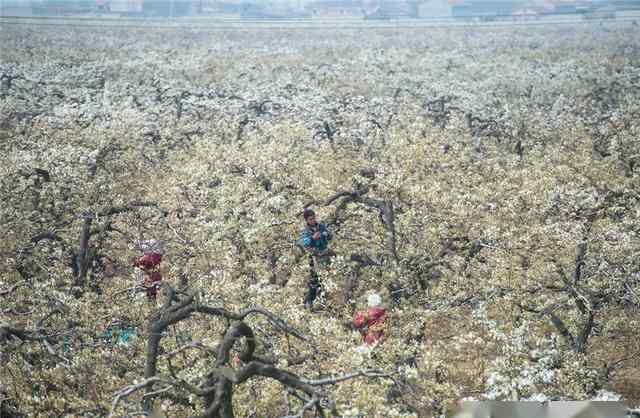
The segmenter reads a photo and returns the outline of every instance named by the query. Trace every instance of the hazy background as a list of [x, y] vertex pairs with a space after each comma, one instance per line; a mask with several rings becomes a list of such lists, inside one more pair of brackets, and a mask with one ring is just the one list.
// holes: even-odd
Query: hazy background
[[0, 0], [0, 17], [51, 16], [94, 17], [213, 17], [271, 19], [337, 19], [375, 19], [380, 20], [397, 19], [454, 18], [483, 22], [497, 20], [536, 20], [557, 16], [587, 19], [601, 18], [609, 19], [618, 17], [640, 9], [640, 0]]

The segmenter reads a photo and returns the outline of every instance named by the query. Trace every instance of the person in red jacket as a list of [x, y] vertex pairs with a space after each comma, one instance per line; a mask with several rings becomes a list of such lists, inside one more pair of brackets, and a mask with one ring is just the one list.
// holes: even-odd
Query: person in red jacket
[[372, 345], [383, 341], [386, 337], [385, 333], [386, 327], [386, 321], [387, 317], [386, 313], [386, 309], [382, 307], [382, 299], [377, 293], [369, 296], [368, 301], [369, 309], [366, 311], [359, 311], [354, 318], [353, 325], [360, 331], [364, 338], [364, 343], [367, 345]]
[[144, 271], [145, 275], [143, 285], [146, 289], [148, 299], [155, 302], [162, 277], [160, 267], [163, 251], [161, 243], [156, 240], [149, 240], [143, 242], [141, 246], [144, 253], [142, 257], [138, 258], [133, 261], [133, 266], [138, 267]]

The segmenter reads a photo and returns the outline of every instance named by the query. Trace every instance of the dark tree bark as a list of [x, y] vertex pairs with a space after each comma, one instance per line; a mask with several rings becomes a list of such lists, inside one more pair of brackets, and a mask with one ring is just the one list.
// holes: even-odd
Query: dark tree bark
[[[255, 353], [257, 344], [256, 338], [252, 329], [245, 321], [249, 315], [256, 314], [264, 316], [276, 329], [308, 343], [307, 338], [268, 311], [258, 308], [251, 308], [238, 313], [202, 305], [195, 299], [195, 293], [184, 294], [176, 291], [166, 284], [167, 297], [163, 306], [150, 317], [147, 341], [147, 355], [143, 382], [124, 389], [117, 394], [109, 416], [113, 416], [115, 408], [122, 397], [126, 397], [136, 390], [145, 389], [144, 407], [146, 411], [151, 411], [154, 396], [158, 395], [160, 391], [154, 392], [153, 385], [160, 382], [181, 388], [203, 398], [205, 410], [197, 417], [204, 418], [235, 418], [232, 404], [234, 387], [243, 383], [255, 376], [268, 377], [279, 381], [292, 393], [297, 397], [306, 399], [305, 409], [315, 407], [318, 414], [324, 417], [324, 412], [318, 401], [325, 395], [317, 390], [316, 386], [328, 385], [359, 376], [378, 377], [387, 377], [387, 375], [376, 370], [362, 370], [342, 377], [313, 380], [308, 380], [275, 366], [276, 359], [266, 358]], [[169, 367], [173, 380], [157, 376], [157, 364], [162, 336], [168, 327], [188, 318], [196, 313], [227, 319], [230, 323], [220, 344], [214, 350], [206, 349], [215, 356], [211, 369], [206, 373], [200, 385], [194, 385], [177, 378], [169, 362]], [[237, 357], [243, 364], [237, 368], [232, 368], [230, 364], [230, 354], [232, 349], [243, 340], [244, 344]], [[299, 360], [291, 358], [292, 363]], [[174, 353], [184, 351], [180, 349]]]
[[91, 227], [93, 219], [93, 215], [86, 211], [83, 216], [83, 225], [79, 251], [77, 257], [77, 263], [78, 275], [76, 278], [76, 285], [82, 286], [85, 282], [89, 264], [90, 262], [88, 255], [89, 249], [89, 242], [91, 231]]

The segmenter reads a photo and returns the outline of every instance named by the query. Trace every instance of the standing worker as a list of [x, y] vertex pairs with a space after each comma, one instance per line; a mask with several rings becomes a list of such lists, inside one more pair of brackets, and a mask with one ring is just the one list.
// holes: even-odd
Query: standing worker
[[321, 284], [318, 274], [317, 267], [327, 267], [330, 261], [330, 252], [328, 249], [328, 243], [333, 237], [325, 224], [318, 223], [314, 211], [310, 209], [305, 209], [303, 213], [303, 217], [305, 221], [305, 228], [302, 235], [302, 243], [305, 249], [309, 254], [310, 278], [308, 284], [308, 290], [304, 300], [305, 306], [311, 308], [315, 299], [321, 290]]

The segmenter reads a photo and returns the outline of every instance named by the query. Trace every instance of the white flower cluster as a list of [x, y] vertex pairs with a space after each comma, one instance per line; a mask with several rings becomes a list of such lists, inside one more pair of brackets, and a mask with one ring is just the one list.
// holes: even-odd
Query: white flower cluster
[[[533, 400], [544, 399], [555, 390], [558, 373], [560, 354], [555, 348], [551, 340], [544, 341], [531, 335], [529, 322], [524, 321], [518, 326], [508, 331], [504, 331], [494, 320], [487, 319], [486, 304], [481, 304], [474, 312], [474, 318], [487, 329], [495, 340], [499, 341], [501, 354], [491, 362], [487, 371], [486, 390], [484, 395], [487, 399], [500, 400]], [[532, 350], [532, 346], [537, 348]]]

